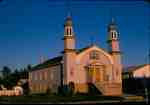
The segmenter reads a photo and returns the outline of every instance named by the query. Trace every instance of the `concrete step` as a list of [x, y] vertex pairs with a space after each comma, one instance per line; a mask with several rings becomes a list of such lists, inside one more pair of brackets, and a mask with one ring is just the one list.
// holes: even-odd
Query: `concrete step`
[[100, 92], [105, 95], [114, 95], [112, 96], [116, 95], [114, 96], [121, 95], [122, 94], [122, 90], [121, 85], [120, 83], [116, 83], [102, 82], [97, 82], [99, 83], [95, 83], [95, 85]]

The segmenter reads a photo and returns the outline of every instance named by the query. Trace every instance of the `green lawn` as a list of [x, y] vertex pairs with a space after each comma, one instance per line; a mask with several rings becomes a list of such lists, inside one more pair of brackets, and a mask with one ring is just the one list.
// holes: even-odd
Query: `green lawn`
[[93, 101], [108, 100], [120, 100], [124, 99], [120, 97], [115, 97], [95, 95], [78, 95], [68, 96], [52, 95], [29, 95], [31, 96], [26, 96], [10, 97], [0, 97], [0, 103], [13, 103], [11, 104], [16, 103], [49, 103], [53, 102], [51, 103], [62, 102], [71, 102], [86, 101]]

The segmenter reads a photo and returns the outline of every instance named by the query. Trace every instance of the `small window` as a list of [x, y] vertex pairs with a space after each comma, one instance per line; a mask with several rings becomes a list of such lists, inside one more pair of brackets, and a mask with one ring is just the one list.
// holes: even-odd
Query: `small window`
[[45, 71], [45, 75], [44, 76], [46, 81], [47, 79], [47, 71]]
[[50, 79], [53, 81], [54, 78], [53, 73], [52, 71], [50, 74]]
[[44, 72], [41, 72], [42, 78], [42, 80], [45, 80], [45, 77]]
[[30, 77], [32, 81], [33, 79], [34, 81], [34, 76], [32, 72]]
[[70, 30], [70, 36], [72, 32], [71, 31], [71, 27]]
[[113, 32], [111, 33], [112, 37], [112, 39], [114, 35]]
[[67, 27], [67, 35], [69, 35], [69, 29]]
[[117, 38], [117, 32], [114, 32], [114, 34], [113, 38]]
[[99, 59], [99, 55], [98, 51], [92, 51], [90, 54], [90, 59], [97, 59], [95, 60]]
[[38, 72], [35, 72], [33, 76], [35, 81], [36, 79], [37, 81], [37, 76]]
[[117, 38], [117, 32], [114, 32], [114, 38]]
[[113, 38], [116, 38], [116, 34], [117, 33], [113, 32]]
[[42, 73], [39, 72], [39, 75], [41, 81], [42, 79]]
[[112, 35], [112, 39], [116, 39], [117, 37], [117, 32], [112, 32], [111, 35]]

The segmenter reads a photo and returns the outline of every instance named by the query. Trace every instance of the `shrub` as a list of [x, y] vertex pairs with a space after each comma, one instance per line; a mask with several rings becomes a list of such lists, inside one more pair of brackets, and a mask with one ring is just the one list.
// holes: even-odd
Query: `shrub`
[[51, 89], [48, 87], [46, 91], [47, 96], [48, 95], [52, 94]]

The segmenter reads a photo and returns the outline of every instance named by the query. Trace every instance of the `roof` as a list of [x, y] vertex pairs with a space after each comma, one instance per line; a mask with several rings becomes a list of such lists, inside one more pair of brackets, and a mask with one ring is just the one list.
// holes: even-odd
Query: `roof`
[[139, 65], [131, 66], [124, 68], [123, 72], [124, 70], [124, 73], [131, 72], [132, 72], [147, 65], [149, 64], [143, 64]]
[[[78, 54], [94, 46], [97, 46], [94, 44], [92, 44], [88, 46], [80, 49], [76, 50], [77, 55]], [[105, 51], [104, 48], [103, 50]], [[102, 49], [102, 48], [101, 47], [101, 49]]]
[[[63, 57], [61, 56], [57, 56], [59, 57], [55, 57], [44, 62], [33, 67], [31, 70], [32, 71], [38, 70], [50, 67], [50, 66], [54, 66], [55, 65], [60, 64], [60, 62], [61, 62]], [[96, 46], [93, 44], [91, 45], [90, 45], [86, 47], [79, 49], [76, 50], [77, 55], [78, 54], [84, 51], [93, 46]]]
[[77, 54], [82, 52], [91, 47], [93, 46], [89, 46], [79, 49], [77, 49], [76, 52]]
[[55, 57], [46, 61], [41, 64], [39, 64], [32, 68], [31, 71], [37, 70], [50, 67], [50, 66], [54, 66], [55, 65], [60, 64], [60, 63], [62, 60], [62, 56], [57, 56], [59, 57]]

